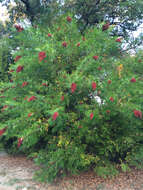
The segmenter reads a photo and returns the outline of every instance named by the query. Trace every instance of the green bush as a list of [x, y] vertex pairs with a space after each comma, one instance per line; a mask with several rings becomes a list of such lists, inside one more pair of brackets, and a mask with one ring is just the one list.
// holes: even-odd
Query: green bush
[[41, 169], [38, 174], [40, 180], [52, 181], [58, 176], [62, 176], [70, 172], [71, 174], [92, 168], [100, 175], [106, 176], [118, 173], [113, 163], [121, 164], [121, 168], [125, 169], [123, 163], [129, 166], [136, 150], [143, 147], [142, 141], [143, 129], [142, 121], [143, 99], [142, 100], [143, 92], [142, 88], [143, 82], [141, 69], [143, 69], [142, 54], [132, 57], [122, 53], [122, 45], [123, 39], [113, 37], [109, 37], [109, 31], [102, 32], [101, 28], [94, 28], [87, 30], [84, 36], [81, 35], [77, 28], [75, 21], [69, 17], [63, 16], [56, 19], [50, 28], [40, 25], [36, 28], [30, 27], [16, 34], [14, 40], [20, 42], [20, 49], [14, 54], [15, 64], [11, 65], [10, 70], [13, 82], [6, 84], [1, 92], [6, 97], [1, 100], [1, 140], [11, 152], [23, 152], [30, 156], [34, 157], [37, 164], [41, 165]]

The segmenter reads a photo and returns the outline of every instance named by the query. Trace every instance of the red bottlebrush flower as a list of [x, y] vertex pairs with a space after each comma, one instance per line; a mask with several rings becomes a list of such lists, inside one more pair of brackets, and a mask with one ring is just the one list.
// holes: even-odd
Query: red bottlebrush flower
[[96, 60], [100, 57], [98, 56], [93, 56], [93, 59]]
[[93, 111], [90, 115], [90, 120], [92, 120], [94, 116]]
[[13, 100], [16, 100], [16, 98], [13, 98]]
[[[16, 62], [23, 56], [15, 56], [17, 57], [13, 60]], [[15, 70], [10, 70], [13, 72]]]
[[25, 66], [18, 66], [16, 70], [17, 73], [22, 71], [24, 67]]
[[48, 33], [48, 37], [52, 37], [52, 34]]
[[45, 83], [42, 83], [42, 86], [49, 86]]
[[45, 57], [46, 59], [46, 53], [44, 52], [39, 52], [39, 59], [40, 63]]
[[83, 127], [81, 126], [78, 127], [79, 129]]
[[116, 41], [117, 42], [121, 43], [121, 41], [122, 43], [121, 38], [117, 38]]
[[5, 98], [7, 96], [0, 96], [0, 98]]
[[27, 100], [28, 96], [27, 96], [23, 99], [26, 100]]
[[100, 95], [101, 93], [100, 89], [98, 92], [97, 90], [97, 95]]
[[95, 90], [96, 90], [96, 83], [94, 82], [92, 82], [92, 89]]
[[26, 87], [24, 86], [28, 85], [28, 82], [23, 82], [22, 85], [22, 87]]
[[0, 130], [0, 136], [1, 136], [5, 133], [6, 129], [7, 128], [4, 128]]
[[132, 82], [136, 82], [136, 80], [137, 79], [133, 78], [129, 81]]
[[110, 110], [106, 110], [106, 112], [108, 115], [111, 111]]
[[108, 29], [110, 25], [110, 23], [108, 22], [102, 26], [102, 31], [104, 31]]
[[76, 43], [78, 44], [75, 46], [79, 47], [80, 45], [80, 43]]
[[10, 88], [15, 88], [15, 86], [13, 86]]
[[142, 119], [142, 112], [138, 110], [134, 110], [133, 113], [134, 111], [134, 115], [138, 118]]
[[71, 92], [74, 93], [74, 90], [75, 92], [77, 85], [76, 87], [76, 83], [72, 83], [71, 86]]
[[67, 21], [70, 22], [72, 21], [72, 18], [69, 16], [67, 16]]
[[61, 96], [61, 101], [64, 101], [64, 96]]
[[112, 97], [110, 97], [110, 101], [112, 101], [113, 103], [114, 99], [113, 97]]
[[11, 78], [10, 82], [12, 83], [13, 81]]
[[10, 72], [14, 72], [14, 70], [10, 70], [9, 72], [12, 73]]
[[28, 100], [28, 102], [35, 100], [36, 100], [36, 97], [35, 96], [31, 96]]
[[17, 143], [18, 149], [20, 147], [23, 141], [23, 138], [19, 138], [18, 141], [18, 145]]
[[112, 81], [110, 80], [108, 80], [108, 84], [111, 84]]
[[7, 107], [8, 109], [8, 105], [4, 105], [2, 109], [1, 108], [2, 113]]
[[101, 69], [102, 71], [102, 67], [98, 67], [99, 72]]
[[18, 32], [22, 32], [24, 29], [21, 27], [18, 31]]
[[15, 27], [18, 32], [21, 32], [25, 29], [19, 25], [16, 24]]
[[52, 117], [54, 121], [55, 121], [59, 114], [58, 112], [55, 112]]
[[65, 42], [63, 42], [62, 45], [63, 47], [67, 47], [67, 43]]
[[85, 41], [85, 37], [82, 37], [82, 40]]
[[28, 117], [30, 117], [34, 114], [32, 113], [30, 113], [29, 112]]

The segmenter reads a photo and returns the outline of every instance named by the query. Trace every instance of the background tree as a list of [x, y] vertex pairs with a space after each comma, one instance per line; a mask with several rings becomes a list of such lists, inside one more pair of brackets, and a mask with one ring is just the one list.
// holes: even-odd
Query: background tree
[[52, 18], [56, 16], [57, 11], [59, 11], [58, 6], [59, 6], [59, 2], [56, 0], [48, 0], [44, 1], [36, 0], [19, 0], [21, 1], [14, 0], [12, 3], [11, 0], [5, 0], [7, 1], [2, 1], [3, 3], [3, 5], [7, 6], [8, 9], [10, 14], [11, 21], [15, 22], [17, 21], [21, 21], [19, 20], [28, 18], [32, 25], [34, 22], [38, 22], [40, 21], [45, 17], [47, 20], [48, 18], [48, 23], [50, 23], [52, 19]]
[[[113, 30], [112, 31], [112, 35], [116, 35], [121, 36], [127, 40], [130, 36], [132, 31], [136, 31], [139, 26], [143, 23], [143, 1], [139, 0], [132, 0], [134, 1], [126, 0], [76, 0], [65, 0], [64, 9], [69, 9], [73, 12], [74, 12], [77, 18], [81, 31], [83, 32], [87, 27], [96, 25], [97, 27], [99, 23], [101, 23], [105, 21], [109, 21], [110, 25], [114, 25], [115, 26]], [[136, 39], [131, 39], [136, 42], [134, 47], [138, 46], [138, 45], [142, 44], [142, 40], [141, 38], [138, 42]], [[133, 48], [133, 44], [131, 47]]]

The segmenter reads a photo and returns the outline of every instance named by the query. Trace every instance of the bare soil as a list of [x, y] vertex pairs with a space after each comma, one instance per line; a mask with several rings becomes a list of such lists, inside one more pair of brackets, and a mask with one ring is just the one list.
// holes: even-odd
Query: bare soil
[[59, 183], [49, 184], [41, 183], [37, 182], [33, 179], [34, 171], [39, 169], [38, 168], [38, 167], [34, 165], [33, 161], [29, 160], [25, 157], [21, 156], [15, 156], [17, 157], [7, 155], [5, 152], [1, 152], [0, 155], [0, 190], [143, 190], [143, 170], [138, 170], [134, 168], [129, 172], [124, 173], [122, 172], [116, 177], [108, 179], [104, 179], [97, 176], [92, 172], [89, 172], [83, 173], [77, 176], [66, 177], [58, 182]]

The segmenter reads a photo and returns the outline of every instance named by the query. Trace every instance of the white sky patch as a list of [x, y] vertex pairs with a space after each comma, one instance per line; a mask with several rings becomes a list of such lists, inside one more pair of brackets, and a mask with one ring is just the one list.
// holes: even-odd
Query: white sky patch
[[5, 24], [6, 21], [10, 21], [9, 16], [8, 10], [7, 10], [6, 6], [2, 6], [0, 3], [0, 22], [3, 24]]
[[143, 35], [143, 24], [141, 24], [137, 31], [133, 32], [133, 34], [135, 38], [139, 36], [139, 34], [141, 34], [142, 33]]

